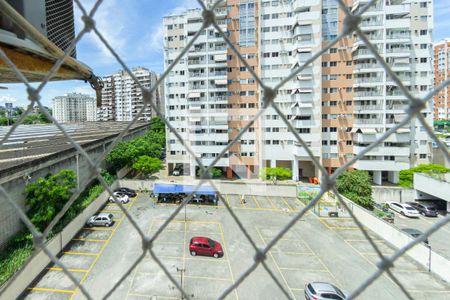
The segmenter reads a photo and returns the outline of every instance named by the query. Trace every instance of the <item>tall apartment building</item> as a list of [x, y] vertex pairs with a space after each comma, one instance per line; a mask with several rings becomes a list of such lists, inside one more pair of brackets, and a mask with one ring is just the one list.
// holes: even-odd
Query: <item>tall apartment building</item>
[[57, 121], [65, 123], [70, 122], [75, 122], [96, 121], [96, 99], [88, 95], [83, 94], [79, 93], [68, 93], [67, 95], [55, 97], [53, 100], [53, 104], [52, 108], [53, 116]]
[[[384, 70], [378, 65], [366, 46], [355, 36], [348, 36], [337, 43], [324, 55], [310, 64], [279, 90], [275, 101], [316, 157], [330, 174], [405, 117], [406, 100]], [[166, 81], [166, 112], [168, 119], [181, 134], [204, 164], [209, 164], [262, 107], [263, 95], [248, 71], [211, 27], [199, 36], [194, 46], [169, 75]], [[334, 0], [285, 1], [230, 0], [216, 9], [217, 21], [254, 70], [267, 85], [274, 86], [311, 57], [341, 32], [345, 16]], [[365, 12], [361, 28], [409, 89], [416, 95], [424, 95], [431, 87], [431, 53], [432, 5], [428, 1], [388, 0]], [[217, 163], [228, 176], [251, 177], [257, 175], [261, 167], [283, 167], [292, 169], [294, 180], [320, 175], [306, 151], [297, 141], [273, 108], [269, 107], [264, 114]], [[384, 180], [398, 181], [398, 172], [413, 165], [430, 161], [430, 140], [417, 121], [413, 121], [353, 165], [355, 169], [369, 170], [377, 184]], [[202, 23], [201, 10], [191, 9], [182, 14], [164, 17], [165, 67], [170, 64], [200, 27]], [[184, 165], [194, 175], [196, 164], [173, 134], [169, 132], [167, 154], [169, 173], [176, 165]], [[348, 6], [354, 13], [369, 0], [345, 0]], [[429, 121], [431, 117], [429, 107], [424, 113]]]
[[[450, 39], [445, 39], [441, 41], [434, 44], [434, 85], [439, 86], [445, 80], [450, 78], [449, 74], [450, 68]], [[434, 96], [434, 120], [446, 120], [450, 119], [450, 90], [447, 85], [441, 92]]]
[[[142, 94], [140, 87], [124, 69], [111, 75], [103, 77], [104, 87], [102, 91], [102, 101], [101, 106], [98, 110], [98, 121], [131, 121], [144, 106]], [[141, 67], [136, 67], [131, 70], [133, 74], [138, 80], [143, 87], [149, 88], [154, 86], [157, 80], [156, 73], [145, 68]], [[159, 107], [163, 107], [162, 100], [163, 102], [162, 89], [158, 88], [153, 94], [153, 98]], [[152, 108], [148, 106], [138, 120], [143, 120], [147, 121], [151, 119], [153, 114]]]

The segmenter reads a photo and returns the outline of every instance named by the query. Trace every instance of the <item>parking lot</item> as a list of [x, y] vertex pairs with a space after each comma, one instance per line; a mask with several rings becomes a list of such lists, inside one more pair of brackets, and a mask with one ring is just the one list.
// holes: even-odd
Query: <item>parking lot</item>
[[[433, 217], [420, 216], [419, 218], [410, 218], [402, 215], [394, 211], [395, 215], [395, 220], [394, 224], [398, 229], [407, 228], [412, 228], [417, 229], [423, 232], [435, 223], [444, 217], [443, 216]], [[450, 259], [450, 224], [447, 224], [428, 238], [429, 244], [433, 250], [448, 259]]]
[[[183, 287], [193, 299], [215, 299], [253, 263], [254, 250], [223, 205], [216, 207], [191, 205], [186, 208], [186, 221], [183, 209], [155, 241], [153, 250], [170, 273]], [[349, 292], [357, 287], [376, 270], [377, 255], [351, 219], [318, 218], [308, 213], [272, 248], [265, 262], [293, 299], [304, 299], [304, 285], [311, 281], [325, 281], [333, 283]], [[94, 299], [101, 299], [134, 263], [142, 252], [141, 238], [128, 220], [123, 218], [114, 205], [109, 205], [103, 210], [112, 212], [117, 220], [112, 228], [102, 228], [82, 229], [60, 258], [70, 268], [70, 272], [83, 283]], [[231, 205], [245, 228], [259, 247], [264, 247], [303, 205], [296, 198], [268, 197], [245, 195], [245, 202], [241, 201], [241, 195], [225, 195], [226, 201]], [[138, 265], [114, 291], [110, 299], [181, 299], [180, 293], [148, 252], [145, 257]], [[399, 259], [392, 271], [415, 299], [450, 299], [450, 285], [435, 277], [405, 256]], [[85, 299], [60, 269], [50, 266], [30, 288], [24, 299]], [[264, 268], [259, 265], [227, 299], [282, 299], [286, 298]], [[175, 205], [162, 205], [152, 208], [149, 195], [139, 194], [135, 201], [128, 205], [129, 212], [145, 234], [153, 234], [175, 209]], [[383, 275], [361, 295], [359, 299], [407, 299], [387, 275]], [[206, 236], [219, 242], [224, 250], [224, 256], [218, 259], [200, 256], [191, 256], [188, 248], [189, 240], [194, 236]], [[392, 254], [395, 249], [372, 233], [368, 231], [385, 254]]]

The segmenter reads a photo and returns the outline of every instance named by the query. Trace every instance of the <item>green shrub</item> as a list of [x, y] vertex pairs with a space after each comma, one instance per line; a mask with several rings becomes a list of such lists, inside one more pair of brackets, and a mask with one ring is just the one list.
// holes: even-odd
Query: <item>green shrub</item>
[[278, 180], [287, 180], [292, 178], [292, 172], [290, 169], [284, 168], [264, 168], [260, 170], [260, 172], [259, 177], [263, 180], [269, 180], [273, 179]]
[[413, 183], [414, 173], [427, 173], [434, 174], [439, 173], [441, 174], [450, 172], [450, 169], [438, 164], [421, 164], [416, 167], [405, 170], [400, 171], [399, 176], [399, 180], [398, 184], [403, 187], [408, 188], [413, 188]]

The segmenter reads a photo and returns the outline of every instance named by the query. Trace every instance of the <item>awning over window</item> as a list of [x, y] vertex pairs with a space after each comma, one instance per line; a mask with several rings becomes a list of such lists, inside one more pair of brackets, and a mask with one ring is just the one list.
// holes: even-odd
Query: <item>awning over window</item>
[[215, 84], [218, 85], [227, 85], [227, 80], [225, 79], [217, 79], [219, 80], [215, 80]]
[[400, 128], [396, 130], [396, 133], [410, 133], [410, 128]]
[[215, 55], [214, 58], [215, 61], [227, 61], [227, 55], [225, 54], [217, 54], [219, 55]]
[[359, 129], [360, 128], [357, 128], [353, 127], [351, 131], [351, 133], [357, 133]]
[[305, 48], [298, 48], [297, 51], [299, 53], [311, 53], [312, 49], [313, 48], [307, 47], [303, 47]]
[[189, 92], [188, 98], [200, 98], [200, 93], [198, 92], [191, 92], [190, 94]]
[[396, 123], [400, 123], [402, 121], [406, 118], [406, 114], [395, 114], [394, 116], [394, 120]]
[[291, 107], [291, 109], [296, 108], [294, 107], [299, 107], [299, 103], [297, 102], [295, 102]]
[[299, 89], [294, 89], [291, 91], [291, 95], [293, 95], [299, 93]]
[[359, 129], [363, 132], [361, 133], [368, 134], [375, 134], [378, 132], [373, 128], [361, 128]]

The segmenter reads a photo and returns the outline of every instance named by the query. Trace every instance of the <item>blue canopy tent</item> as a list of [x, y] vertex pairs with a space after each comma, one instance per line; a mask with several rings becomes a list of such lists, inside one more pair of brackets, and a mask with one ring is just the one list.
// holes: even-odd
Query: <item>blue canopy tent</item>
[[[162, 184], [158, 183], [154, 185], [153, 194], [157, 196], [159, 201], [161, 196], [163, 200], [162, 202], [179, 202], [182, 200], [183, 194], [187, 195], [191, 194], [194, 190], [195, 186], [191, 185], [167, 184]], [[201, 200], [197, 200], [195, 201], [209, 202], [213, 202], [215, 205], [217, 201], [216, 193], [213, 187], [209, 186], [200, 186], [198, 190], [195, 193], [196, 199], [203, 199]]]

